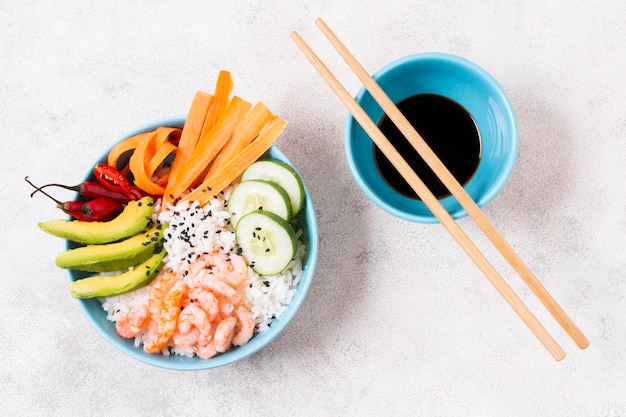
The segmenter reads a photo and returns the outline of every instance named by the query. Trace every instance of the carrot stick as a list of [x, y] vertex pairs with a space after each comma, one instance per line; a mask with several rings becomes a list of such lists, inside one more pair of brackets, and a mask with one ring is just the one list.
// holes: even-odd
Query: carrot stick
[[177, 150], [177, 148], [171, 141], [166, 141], [160, 145], [156, 151], [151, 157], [148, 163], [147, 168], [147, 173], [154, 173], [157, 169], [169, 155]]
[[124, 140], [115, 145], [109, 152], [107, 158], [107, 164], [117, 169], [121, 169], [124, 167], [117, 167], [119, 159], [125, 152], [130, 151], [135, 149], [142, 140], [146, 139], [146, 136], [150, 135], [151, 132], [148, 132], [135, 135]]
[[162, 195], [164, 191], [164, 187], [157, 185], [151, 180], [152, 172], [147, 171], [148, 164], [146, 161], [147, 157], [151, 152], [151, 148], [153, 148], [155, 143], [164, 143], [172, 132], [179, 130], [175, 128], [159, 127], [154, 131], [149, 133], [145, 140], [140, 141], [138, 145], [135, 149], [130, 159], [129, 164], [130, 170], [134, 177], [134, 181], [135, 185], [151, 195]]
[[[170, 178], [175, 178], [180, 167], [189, 159], [199, 140], [205, 121], [212, 97], [210, 94], [198, 91], [195, 95], [188, 113], [182, 132], [174, 160], [173, 160], [170, 173]], [[166, 191], [164, 197], [167, 200], [168, 191], [166, 186]]]
[[246, 168], [264, 154], [271, 146], [280, 135], [286, 126], [287, 122], [278, 116], [273, 116], [271, 120], [255, 140], [248, 145], [233, 159], [224, 164], [223, 168], [219, 172], [208, 178], [199, 186], [183, 198], [185, 200], [198, 200], [201, 206], [205, 204], [215, 195], [227, 187], [241, 175]]
[[224, 117], [218, 121], [216, 125], [202, 136], [196, 148], [190, 158], [179, 170], [175, 178], [170, 177], [170, 181], [168, 185], [167, 198], [171, 200], [177, 199], [186, 191], [208, 166], [229, 139], [237, 125], [243, 116], [250, 110], [251, 104], [235, 95], [225, 111]]
[[211, 100], [202, 132], [203, 137], [207, 132], [213, 128], [218, 121], [223, 116], [229, 102], [231, 93], [234, 87], [234, 83], [231, 76], [230, 72], [221, 70], [218, 76], [214, 93], [214, 99]]
[[273, 115], [270, 111], [262, 102], [258, 102], [251, 110], [241, 121], [233, 133], [232, 137], [222, 149], [212, 163], [205, 177], [208, 178], [221, 170], [225, 164], [256, 138], [265, 125], [269, 122]]

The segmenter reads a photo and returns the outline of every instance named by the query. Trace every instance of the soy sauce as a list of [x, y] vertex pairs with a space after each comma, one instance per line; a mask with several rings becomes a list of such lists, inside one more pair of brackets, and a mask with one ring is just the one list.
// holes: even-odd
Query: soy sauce
[[[446, 97], [434, 94], [417, 94], [398, 102], [397, 106], [460, 184], [465, 185], [474, 174], [480, 161], [481, 149], [480, 136], [475, 122], [466, 109], [456, 102]], [[378, 125], [386, 137], [438, 199], [448, 197], [450, 193], [389, 118], [385, 114]], [[373, 144], [375, 161], [378, 169], [387, 183], [398, 192], [409, 198], [420, 200], [418, 196], [378, 148]]]

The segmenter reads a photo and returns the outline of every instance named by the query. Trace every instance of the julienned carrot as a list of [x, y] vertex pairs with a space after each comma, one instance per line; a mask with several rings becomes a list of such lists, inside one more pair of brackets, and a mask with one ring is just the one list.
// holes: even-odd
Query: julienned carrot
[[230, 138], [237, 125], [242, 118], [250, 109], [252, 105], [239, 97], [235, 96], [231, 101], [225, 111], [224, 117], [220, 119], [214, 127], [203, 135], [189, 160], [180, 167], [176, 177], [170, 176], [168, 186], [167, 197], [170, 201], [178, 198], [188, 189], [192, 186], [194, 182], [207, 168], [209, 164]]
[[[197, 145], [200, 138], [212, 97], [213, 96], [209, 94], [198, 90], [195, 95], [188, 113], [182, 132], [176, 153], [170, 169], [170, 177], [175, 178], [179, 169], [190, 157]], [[168, 193], [167, 186], [164, 198]]]
[[171, 153], [176, 151], [178, 147], [171, 142], [167, 140], [157, 147], [156, 152], [152, 155], [147, 163], [147, 173], [154, 173], [157, 169]]
[[222, 118], [229, 103], [231, 94], [234, 87], [234, 83], [230, 72], [221, 70], [218, 76], [214, 93], [214, 98], [211, 100], [202, 132], [202, 136], [203, 136], [216, 125], [218, 121]]
[[236, 155], [257, 137], [265, 125], [269, 122], [273, 115], [270, 111], [262, 102], [258, 102], [244, 118], [240, 122], [233, 133], [232, 137], [221, 150], [212, 163], [205, 177], [205, 179], [210, 177], [221, 170], [226, 163]]
[[123, 169], [117, 166], [119, 159], [125, 152], [134, 150], [142, 140], [143, 140], [152, 132], [148, 132], [135, 135], [124, 140], [115, 145], [109, 152], [107, 158], [107, 164], [117, 169]]
[[222, 169], [206, 180], [199, 186], [183, 198], [185, 200], [198, 200], [200, 205], [204, 205], [215, 195], [227, 187], [241, 175], [246, 168], [264, 154], [271, 146], [280, 135], [286, 126], [287, 122], [278, 116], [273, 116], [270, 121], [255, 140], [245, 147], [241, 152], [224, 164]]
[[149, 135], [139, 142], [132, 155], [129, 162], [129, 167], [134, 177], [134, 181], [135, 185], [143, 190], [147, 193], [153, 195], [162, 195], [165, 188], [157, 184], [151, 179], [153, 172], [147, 172], [150, 156], [154, 153], [155, 144], [164, 143], [172, 132], [179, 131], [179, 129], [166, 127], [159, 127], [154, 131], [149, 133]]

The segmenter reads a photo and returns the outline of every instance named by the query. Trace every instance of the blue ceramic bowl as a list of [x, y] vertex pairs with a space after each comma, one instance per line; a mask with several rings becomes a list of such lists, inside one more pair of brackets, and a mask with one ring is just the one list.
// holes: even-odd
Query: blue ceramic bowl
[[[151, 365], [172, 370], [202, 370], [227, 365], [241, 360], [260, 350], [278, 336], [287, 326], [297, 313], [304, 301], [312, 283], [316, 267], [318, 254], [318, 234], [317, 221], [311, 197], [305, 184], [306, 203], [304, 209], [297, 215], [297, 225], [304, 230], [301, 239], [306, 246], [306, 251], [303, 261], [303, 275], [298, 285], [296, 294], [285, 312], [277, 319], [272, 322], [269, 329], [263, 332], [255, 334], [246, 345], [232, 348], [226, 352], [209, 359], [202, 359], [176, 355], [164, 356], [160, 354], [147, 354], [142, 347], [135, 347], [132, 339], [126, 339], [117, 335], [114, 323], [106, 319], [106, 314], [97, 299], [81, 299], [77, 300], [80, 306], [89, 320], [101, 335], [118, 349], [134, 358]], [[154, 130], [160, 126], [183, 128], [185, 117], [174, 117], [147, 124], [136, 129], [120, 139], [120, 141], [137, 134]], [[274, 158], [293, 166], [284, 154], [277, 147], [272, 147], [265, 156]], [[87, 273], [69, 270], [70, 280], [75, 280], [85, 277]], [[108, 150], [98, 162], [105, 162]], [[75, 247], [73, 243], [68, 242], [68, 248]]]
[[[481, 141], [481, 155], [477, 170], [464, 187], [479, 207], [484, 206], [498, 194], [510, 176], [517, 156], [519, 140], [517, 122], [513, 107], [503, 89], [493, 77], [477, 65], [461, 57], [443, 53], [421, 53], [404, 57], [388, 64], [372, 75], [393, 102], [397, 103], [406, 98], [418, 94], [439, 94], [455, 101], [467, 110], [476, 123]], [[347, 161], [352, 174], [362, 191], [379, 207], [393, 215], [406, 220], [423, 223], [437, 223], [438, 221], [422, 201], [404, 196], [391, 187], [381, 176], [377, 168], [374, 156], [374, 144], [352, 115], [347, 118], [344, 142]], [[362, 87], [355, 99], [375, 122], [379, 123], [384, 115], [383, 111], [366, 89]], [[453, 218], [458, 219], [468, 215], [453, 196], [448, 196], [439, 200]]]

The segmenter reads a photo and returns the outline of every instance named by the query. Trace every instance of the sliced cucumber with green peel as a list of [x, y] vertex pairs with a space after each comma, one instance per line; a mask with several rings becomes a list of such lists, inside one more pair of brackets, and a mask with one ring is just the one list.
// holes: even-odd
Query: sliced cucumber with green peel
[[288, 222], [292, 217], [292, 209], [289, 197], [284, 189], [275, 183], [263, 180], [250, 180], [238, 184], [231, 193], [227, 205], [227, 209], [231, 215], [231, 225], [237, 230], [239, 220], [248, 213], [259, 210], [272, 212]]
[[254, 271], [261, 275], [268, 276], [276, 275], [283, 271], [295, 256], [297, 245], [297, 240], [292, 226], [285, 220], [271, 212], [263, 211], [253, 211], [240, 218], [235, 234], [237, 242], [242, 250], [242, 254]]
[[297, 215], [304, 205], [305, 197], [304, 186], [302, 180], [294, 168], [287, 164], [277, 160], [271, 159], [263, 159], [252, 164], [243, 172], [241, 181], [258, 180], [264, 180], [276, 183], [284, 189], [289, 196], [293, 212], [293, 216]]

